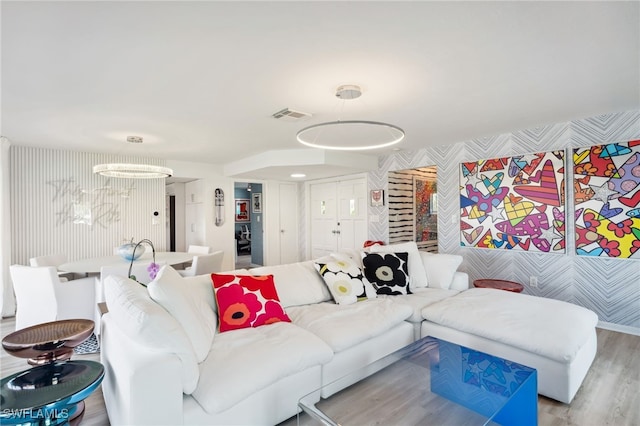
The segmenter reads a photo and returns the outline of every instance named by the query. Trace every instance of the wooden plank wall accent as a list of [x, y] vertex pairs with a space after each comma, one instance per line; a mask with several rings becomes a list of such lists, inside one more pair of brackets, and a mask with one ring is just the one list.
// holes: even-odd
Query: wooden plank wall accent
[[[437, 181], [437, 166], [435, 166], [388, 172], [388, 195], [389, 217], [389, 244], [410, 241], [415, 241], [414, 228], [413, 181], [414, 175], [425, 179]], [[431, 241], [418, 243], [420, 249], [425, 251], [438, 252], [438, 244], [436, 239]]]

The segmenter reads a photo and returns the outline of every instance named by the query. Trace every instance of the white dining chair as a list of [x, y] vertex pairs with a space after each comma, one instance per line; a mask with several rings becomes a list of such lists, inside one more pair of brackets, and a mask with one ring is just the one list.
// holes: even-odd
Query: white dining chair
[[189, 253], [198, 254], [209, 254], [211, 250], [209, 246], [189, 245], [188, 248], [187, 252]]
[[184, 277], [208, 274], [221, 271], [223, 258], [224, 258], [224, 251], [216, 251], [215, 253], [194, 256], [192, 266], [182, 270], [177, 271]]
[[83, 278], [74, 280], [62, 281], [58, 277], [56, 268], [52, 266], [35, 267], [20, 265], [10, 265], [10, 274], [16, 298], [17, 309], [16, 314], [16, 330], [46, 322], [67, 319], [87, 319], [94, 320], [94, 314], [96, 283], [96, 277]]
[[59, 266], [67, 262], [68, 259], [66, 254], [53, 254], [51, 255], [39, 256], [33, 257], [29, 259], [30, 266], [35, 267], [52, 266], [56, 267], [57, 273], [61, 280], [70, 280], [74, 278], [73, 273], [64, 272], [57, 269]]

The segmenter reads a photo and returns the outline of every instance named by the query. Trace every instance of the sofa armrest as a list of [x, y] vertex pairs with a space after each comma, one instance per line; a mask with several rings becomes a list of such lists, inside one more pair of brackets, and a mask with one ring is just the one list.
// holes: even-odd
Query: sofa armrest
[[450, 289], [457, 290], [461, 291], [469, 289], [469, 278], [468, 274], [464, 272], [456, 271], [454, 274], [453, 279], [451, 283]]
[[181, 362], [177, 355], [151, 349], [137, 343], [119, 329], [110, 313], [103, 315], [101, 345], [101, 358], [105, 371], [102, 389], [107, 411], [111, 425], [183, 425], [183, 400]]

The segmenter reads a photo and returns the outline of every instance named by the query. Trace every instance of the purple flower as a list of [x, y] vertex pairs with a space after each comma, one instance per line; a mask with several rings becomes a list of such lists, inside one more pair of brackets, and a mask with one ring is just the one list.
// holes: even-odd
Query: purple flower
[[149, 273], [149, 275], [152, 280], [156, 278], [158, 271], [159, 273], [160, 265], [157, 264], [153, 262], [151, 263], [150, 263], [147, 269], [147, 270]]

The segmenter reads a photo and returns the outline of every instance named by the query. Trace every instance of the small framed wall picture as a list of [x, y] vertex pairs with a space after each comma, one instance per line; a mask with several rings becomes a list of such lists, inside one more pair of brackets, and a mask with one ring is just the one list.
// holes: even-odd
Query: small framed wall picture
[[384, 206], [384, 190], [382, 189], [375, 189], [370, 191], [370, 205], [375, 207], [378, 206]]
[[250, 222], [250, 208], [249, 210], [250, 203], [250, 199], [236, 199], [235, 202], [236, 205], [235, 210], [235, 222]]
[[253, 193], [252, 196], [252, 213], [262, 213], [262, 193]]

